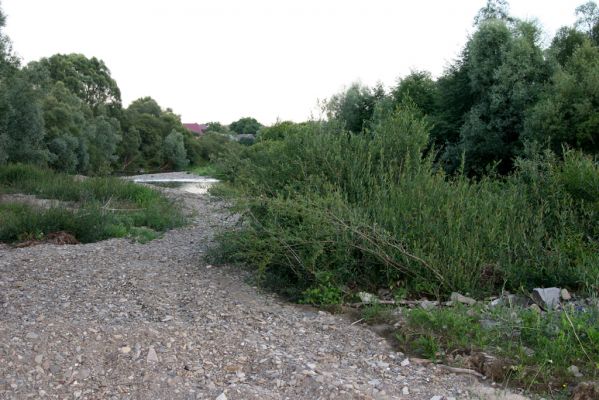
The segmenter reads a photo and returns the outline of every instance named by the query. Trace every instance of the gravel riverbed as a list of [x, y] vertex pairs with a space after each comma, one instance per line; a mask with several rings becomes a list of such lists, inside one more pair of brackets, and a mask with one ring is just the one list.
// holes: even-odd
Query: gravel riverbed
[[0, 245], [0, 399], [407, 399], [521, 399], [525, 397], [493, 389], [470, 376], [456, 375], [432, 366], [417, 365], [392, 349], [385, 340], [347, 317], [289, 304], [248, 284], [247, 274], [234, 267], [214, 267], [206, 264], [204, 256], [216, 230], [229, 223], [222, 206], [206, 195], [194, 195], [164, 188], [165, 193], [183, 202], [185, 210], [193, 215], [190, 226], [165, 233], [162, 238], [143, 244], [126, 239], [114, 239], [92, 244], [62, 246], [47, 244], [24, 248]]

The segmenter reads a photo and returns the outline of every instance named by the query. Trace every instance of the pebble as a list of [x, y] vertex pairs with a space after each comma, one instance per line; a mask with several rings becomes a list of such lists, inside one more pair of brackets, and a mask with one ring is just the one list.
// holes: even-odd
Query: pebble
[[147, 362], [158, 362], [159, 360], [156, 352], [153, 346], [150, 346], [149, 349], [147, 356]]
[[406, 367], [410, 365], [410, 361], [409, 358], [407, 358], [402, 361], [401, 361], [400, 365], [403, 367]]
[[402, 389], [402, 394], [407, 396], [408, 395], [410, 394], [409, 388], [406, 386], [405, 385]]
[[31, 339], [33, 340], [39, 338], [39, 335], [37, 333], [33, 332], [28, 332], [30, 333], [27, 333], [26, 337], [27, 339]]

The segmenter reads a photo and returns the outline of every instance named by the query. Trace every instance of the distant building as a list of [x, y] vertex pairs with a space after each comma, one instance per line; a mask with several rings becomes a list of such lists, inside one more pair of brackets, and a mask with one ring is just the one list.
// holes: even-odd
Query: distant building
[[184, 127], [191, 132], [196, 136], [201, 136], [204, 134], [208, 127], [206, 124], [190, 123], [183, 123]]

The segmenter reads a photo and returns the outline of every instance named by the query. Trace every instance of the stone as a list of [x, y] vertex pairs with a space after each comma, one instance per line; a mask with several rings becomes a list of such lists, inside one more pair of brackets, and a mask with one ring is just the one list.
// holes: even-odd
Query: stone
[[526, 307], [528, 306], [530, 302], [529, 298], [528, 298], [524, 296], [512, 294], [508, 294], [506, 297], [508, 307]]
[[43, 355], [40, 354], [35, 357], [35, 360], [36, 364], [41, 364], [43, 360]]
[[424, 300], [419, 303], [420, 307], [426, 310], [431, 310], [437, 307], [438, 303], [433, 301], [425, 300]]
[[556, 308], [560, 301], [561, 289], [553, 287], [551, 288], [537, 288], [533, 289], [532, 296], [533, 300], [540, 306], [545, 309], [552, 309]]
[[462, 304], [466, 304], [471, 306], [475, 304], [476, 304], [476, 300], [472, 298], [468, 297], [456, 292], [453, 292], [450, 297], [450, 301], [457, 302]]
[[567, 289], [561, 289], [560, 295], [562, 300], [567, 301], [571, 300], [573, 298]]
[[410, 394], [409, 388], [406, 386], [405, 385], [402, 389], [402, 394], [406, 396]]
[[33, 332], [30, 332], [26, 334], [26, 338], [28, 339], [32, 339], [33, 340], [39, 338], [39, 335], [37, 333]]
[[150, 346], [147, 356], [147, 362], [158, 362], [159, 360], [156, 352], [153, 346]]
[[584, 374], [580, 373], [578, 366], [572, 365], [567, 369], [570, 374], [578, 378], [582, 377], [583, 375]]
[[217, 400], [227, 400], [227, 397], [225, 393], [224, 392], [220, 394], [216, 399]]
[[365, 292], [360, 292], [359, 291], [358, 296], [362, 302], [362, 303], [367, 304], [371, 304], [380, 302], [377, 296], [373, 294]]
[[124, 354], [129, 354], [127, 353], [131, 352], [131, 348], [128, 346], [123, 346], [119, 349], [120, 351], [120, 352]]
[[430, 398], [432, 399], [429, 400], [443, 400], [444, 398], [444, 396], [441, 396], [437, 395]]
[[401, 361], [400, 365], [403, 367], [409, 366], [410, 365], [410, 361], [409, 358], [407, 358], [402, 361]]

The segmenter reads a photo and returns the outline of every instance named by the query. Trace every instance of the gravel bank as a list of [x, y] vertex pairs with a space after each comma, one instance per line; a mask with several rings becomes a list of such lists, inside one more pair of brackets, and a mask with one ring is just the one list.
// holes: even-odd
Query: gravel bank
[[[194, 212], [193, 223], [188, 227], [167, 232], [163, 237], [146, 244], [133, 243], [125, 239], [114, 239], [92, 244], [68, 246], [44, 245], [17, 249], [0, 245], [0, 399], [294, 399], [430, 399], [434, 396], [461, 398], [495, 398], [494, 391], [468, 376], [458, 376], [433, 367], [409, 364], [382, 339], [366, 328], [352, 324], [347, 318], [288, 304], [247, 284], [245, 275], [235, 268], [208, 266], [202, 258], [216, 229], [226, 223], [225, 213], [206, 196], [195, 196], [166, 188], [167, 193], [180, 198], [189, 212]], [[522, 399], [517, 394], [501, 398]]]

